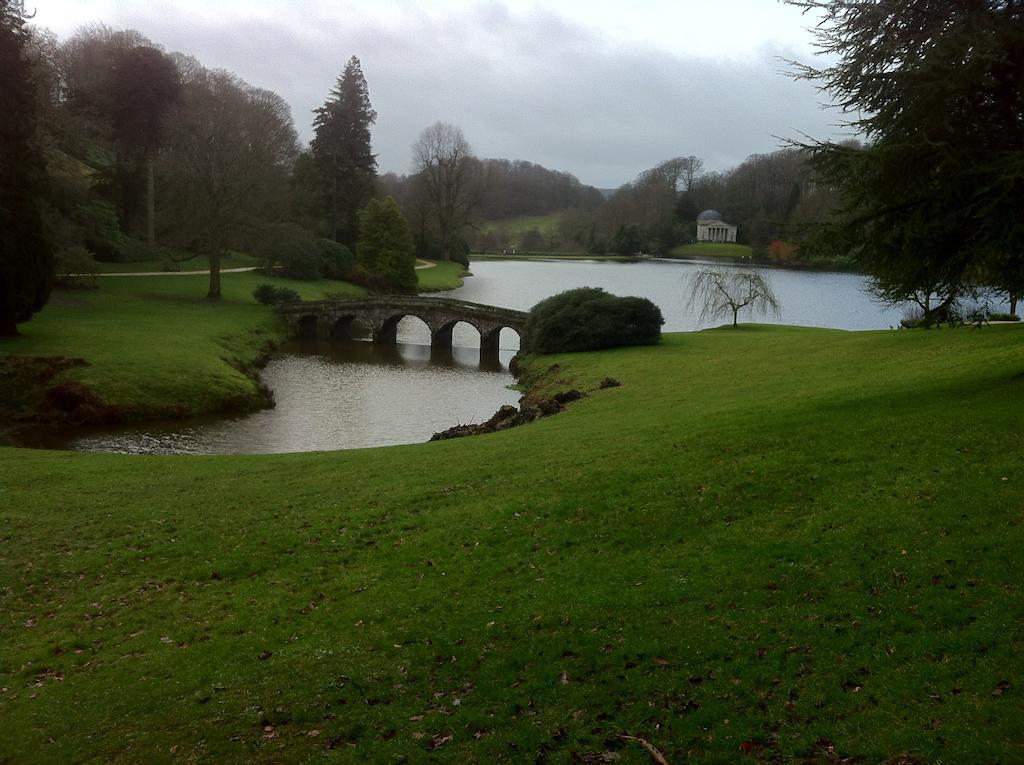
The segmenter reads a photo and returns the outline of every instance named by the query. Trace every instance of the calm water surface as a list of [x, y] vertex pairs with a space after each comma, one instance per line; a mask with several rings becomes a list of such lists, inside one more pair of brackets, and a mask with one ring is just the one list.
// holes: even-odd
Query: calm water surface
[[461, 348], [439, 354], [422, 345], [375, 346], [371, 343], [304, 340], [286, 344], [260, 375], [275, 394], [276, 407], [241, 417], [174, 421], [141, 427], [50, 429], [32, 429], [13, 436], [15, 445], [77, 450], [161, 454], [250, 454], [347, 449], [427, 441], [434, 432], [456, 425], [487, 420], [501, 404], [516, 404], [520, 395], [507, 387], [516, 381], [507, 371], [507, 360], [481, 365], [478, 350]]
[[[7, 436], [7, 442], [22, 446], [130, 453], [250, 454], [347, 449], [426, 441], [432, 433], [454, 425], [484, 421], [499, 407], [519, 400], [506, 364], [518, 347], [519, 338], [512, 330], [502, 330], [500, 360], [480, 364], [478, 334], [470, 325], [458, 324], [453, 337], [455, 348], [447, 353], [431, 352], [426, 324], [412, 317], [401, 321], [397, 347], [381, 347], [365, 342], [295, 341], [284, 346], [261, 373], [264, 381], [274, 392], [277, 408], [235, 418], [213, 418], [128, 428], [33, 429]], [[474, 263], [463, 288], [444, 294], [461, 299], [524, 310], [559, 291], [582, 286], [601, 287], [614, 294], [646, 296], [660, 306], [666, 321], [665, 332], [700, 329], [696, 314], [685, 309], [688, 279], [702, 265], [691, 262], [646, 262], [631, 264], [591, 261], [482, 261]], [[897, 327], [902, 312], [880, 306], [864, 292], [865, 278], [857, 275], [774, 270], [767, 272], [782, 306], [781, 317], [754, 317], [757, 321], [858, 330]]]

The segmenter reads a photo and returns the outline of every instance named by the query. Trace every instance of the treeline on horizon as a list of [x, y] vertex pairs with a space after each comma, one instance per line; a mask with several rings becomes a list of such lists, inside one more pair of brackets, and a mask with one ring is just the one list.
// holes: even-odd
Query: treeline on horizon
[[[514, 248], [553, 252], [666, 254], [673, 246], [694, 241], [696, 214], [711, 207], [739, 226], [739, 239], [767, 257], [793, 258], [793, 247], [780, 247], [778, 241], [796, 239], [798, 227], [828, 211], [833, 198], [814, 183], [802, 152], [793, 148], [751, 157], [728, 173], [704, 173], [699, 157], [669, 159], [608, 196], [574, 177], [527, 161], [475, 158], [459, 129], [443, 123], [433, 126], [458, 144], [455, 205], [449, 220], [438, 220], [437, 189], [431, 187], [427, 166], [444, 162], [444, 156], [422, 154], [425, 130], [414, 150], [419, 160], [411, 175], [378, 174], [369, 143], [369, 127], [376, 118], [358, 62], [353, 93], [344, 93], [349, 66], [318, 115], [318, 120], [345, 99], [361, 107], [366, 146], [351, 149], [355, 159], [334, 158], [366, 176], [361, 188], [334, 188], [334, 194], [349, 201], [348, 211], [331, 210], [332, 196], [316, 146], [300, 146], [289, 106], [277, 93], [250, 85], [228, 71], [209, 69], [192, 56], [167, 51], [141, 33], [95, 24], [62, 41], [45, 29], [29, 27], [26, 47], [31, 63], [38, 110], [37, 132], [49, 185], [43, 213], [46, 233], [66, 267], [87, 255], [103, 261], [179, 260], [198, 255], [213, 259], [228, 251], [295, 250], [295, 238], [333, 239], [355, 252], [359, 211], [374, 197], [393, 196], [407, 221], [418, 257], [464, 260], [469, 251], [495, 252]], [[557, 227], [538, 238], [537, 232], [504, 234], [502, 228], [480, 223], [560, 212]]]

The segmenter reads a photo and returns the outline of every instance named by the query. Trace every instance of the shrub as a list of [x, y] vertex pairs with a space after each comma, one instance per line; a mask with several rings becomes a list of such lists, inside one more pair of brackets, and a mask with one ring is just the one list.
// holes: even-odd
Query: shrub
[[459, 239], [454, 242], [449, 254], [451, 261], [461, 264], [464, 268], [468, 270], [470, 265], [470, 260], [469, 256], [470, 250], [469, 244], [463, 239]]
[[55, 274], [54, 281], [56, 285], [69, 289], [92, 289], [96, 287], [98, 267], [93, 255], [90, 251], [81, 246], [73, 246], [57, 251], [55, 258]]
[[1018, 315], [1010, 313], [1004, 313], [999, 312], [990, 314], [988, 318], [991, 321], [1007, 321], [1016, 322], [1021, 320]]
[[301, 300], [299, 293], [293, 289], [284, 287], [279, 287], [266, 283], [262, 283], [252, 293], [257, 302], [264, 305], [276, 305], [283, 302], [293, 302]]
[[523, 331], [522, 344], [525, 351], [540, 353], [583, 351], [625, 345], [651, 345], [659, 343], [661, 328], [664, 322], [660, 309], [647, 298], [614, 296], [598, 288], [578, 288], [561, 293], [538, 303], [531, 309]]
[[349, 248], [331, 239], [322, 238], [315, 241], [320, 257], [320, 272], [325, 278], [337, 280], [346, 280], [355, 269], [356, 260], [354, 255]]
[[319, 279], [321, 275], [320, 265], [321, 255], [317, 243], [307, 231], [295, 225], [284, 224], [275, 226], [270, 230], [256, 251], [265, 273], [272, 273], [275, 266], [280, 266], [280, 274], [287, 278], [309, 281]]

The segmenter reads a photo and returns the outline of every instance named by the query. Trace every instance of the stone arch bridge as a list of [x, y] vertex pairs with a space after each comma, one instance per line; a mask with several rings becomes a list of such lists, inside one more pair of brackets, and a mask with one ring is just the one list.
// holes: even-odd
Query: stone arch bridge
[[431, 336], [431, 348], [451, 349], [453, 329], [458, 322], [464, 322], [476, 328], [480, 335], [480, 354], [498, 354], [500, 330], [507, 327], [521, 335], [527, 316], [525, 312], [453, 299], [412, 296], [382, 296], [377, 297], [337, 300], [290, 302], [280, 304], [278, 308], [282, 316], [295, 328], [299, 336], [351, 339], [353, 322], [358, 322], [369, 328], [374, 343], [395, 344], [399, 321], [406, 316], [416, 316], [428, 326]]

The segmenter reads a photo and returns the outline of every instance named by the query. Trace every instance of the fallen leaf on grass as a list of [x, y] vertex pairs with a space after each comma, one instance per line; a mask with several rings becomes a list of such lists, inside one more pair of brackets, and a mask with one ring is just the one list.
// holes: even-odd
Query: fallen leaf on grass
[[1000, 680], [997, 684], [992, 692], [992, 695], [997, 697], [1002, 695], [1011, 688], [1011, 683], [1007, 680]]
[[617, 761], [620, 757], [618, 753], [609, 751], [607, 752], [582, 752], [584, 753], [571, 752], [570, 757], [570, 761], [576, 763], [608, 763]]
[[432, 737], [429, 746], [429, 750], [437, 749], [447, 744], [453, 740], [453, 734], [448, 733], [446, 734], [437, 734]]

